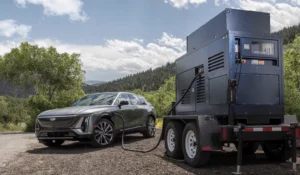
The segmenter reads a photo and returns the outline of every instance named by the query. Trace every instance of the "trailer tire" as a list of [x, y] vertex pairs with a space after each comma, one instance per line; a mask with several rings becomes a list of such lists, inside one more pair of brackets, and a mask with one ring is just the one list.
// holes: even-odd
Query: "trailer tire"
[[265, 153], [265, 154], [270, 160], [283, 161], [283, 162], [291, 158], [292, 152], [291, 154], [291, 149], [292, 148], [288, 147], [288, 144], [284, 142], [279, 143], [267, 142], [262, 144], [262, 148]]
[[[247, 143], [243, 143], [243, 149], [242, 147], [243, 151], [243, 154], [247, 155], [251, 155], [255, 154], [255, 153], [258, 149], [259, 148], [259, 144], [254, 142], [245, 142]], [[235, 143], [235, 146], [238, 151], [238, 145], [239, 144]]]
[[167, 125], [165, 129], [164, 137], [165, 143], [166, 155], [169, 157], [177, 159], [177, 158], [181, 158], [183, 157], [182, 148], [182, 136], [183, 128], [180, 122], [174, 121], [170, 121]]
[[196, 124], [195, 122], [189, 122], [185, 127], [183, 131], [182, 144], [185, 162], [189, 165], [193, 167], [199, 167], [204, 165], [207, 164], [210, 158], [211, 153], [208, 151], [202, 151], [201, 145], [200, 142], [201, 141], [200, 138], [199, 130], [197, 129]]

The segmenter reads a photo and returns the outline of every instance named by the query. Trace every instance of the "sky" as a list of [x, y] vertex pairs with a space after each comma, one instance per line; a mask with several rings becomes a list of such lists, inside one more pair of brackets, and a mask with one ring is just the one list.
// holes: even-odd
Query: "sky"
[[186, 52], [186, 36], [218, 14], [226, 8], [231, 8], [267, 12], [271, 14], [271, 30], [276, 31], [289, 26], [300, 24], [300, 0], [0, 0], [0, 55], [7, 53], [13, 48], [18, 47], [20, 43], [26, 41], [46, 48], [52, 46], [56, 47], [59, 52], [79, 53], [83, 68], [86, 72], [84, 80], [110, 81], [131, 74], [164, 65], [168, 62], [172, 62]]

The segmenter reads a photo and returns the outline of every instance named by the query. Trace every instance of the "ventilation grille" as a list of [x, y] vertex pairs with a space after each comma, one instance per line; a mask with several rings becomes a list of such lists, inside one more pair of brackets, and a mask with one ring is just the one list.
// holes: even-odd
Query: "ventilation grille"
[[199, 103], [204, 103], [205, 101], [205, 79], [202, 73], [197, 79], [196, 82], [196, 102]]
[[[183, 99], [182, 98], [181, 104], [190, 104], [190, 103], [191, 99], [190, 101], [191, 95], [190, 91], [189, 90]], [[181, 96], [183, 96], [185, 94], [186, 90], [185, 89], [181, 91]]]
[[213, 56], [208, 58], [208, 71], [211, 72], [219, 69], [224, 67], [224, 52], [220, 52], [222, 53], [219, 53]]

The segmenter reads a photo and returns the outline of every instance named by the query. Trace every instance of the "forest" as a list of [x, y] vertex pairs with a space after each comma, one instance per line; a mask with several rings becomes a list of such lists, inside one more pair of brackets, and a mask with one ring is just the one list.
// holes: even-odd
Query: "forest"
[[[82, 69], [82, 65], [79, 54], [58, 53], [55, 47], [45, 48], [24, 42], [18, 47], [13, 49], [8, 53], [0, 57], [0, 82], [6, 82], [18, 86], [25, 95], [15, 95], [12, 93], [0, 96], [0, 132], [6, 131], [19, 130], [33, 131], [34, 127], [35, 117], [41, 112], [49, 109], [65, 107], [71, 105], [73, 102], [87, 93], [110, 91], [130, 91], [144, 96], [156, 109], [158, 117], [161, 117], [170, 110], [171, 102], [175, 100], [175, 63], [168, 63], [161, 67], [155, 69], [151, 69], [124, 77], [110, 82], [105, 83], [97, 87], [85, 87], [86, 92], [83, 91], [83, 87], [86, 86], [83, 82], [85, 73]], [[285, 97], [286, 113], [300, 116], [300, 32], [300, 25], [289, 27], [272, 34], [283, 36], [284, 45], [284, 67]]]

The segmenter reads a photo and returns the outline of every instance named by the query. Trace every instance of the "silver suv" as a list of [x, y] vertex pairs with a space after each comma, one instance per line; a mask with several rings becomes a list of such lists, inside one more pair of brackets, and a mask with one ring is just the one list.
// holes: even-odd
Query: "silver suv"
[[112, 144], [117, 134], [120, 134], [123, 128], [122, 121], [120, 115], [124, 118], [124, 131], [127, 133], [142, 133], [146, 137], [154, 137], [156, 129], [155, 128], [156, 114], [154, 107], [143, 97], [132, 93], [122, 92], [107, 92], [103, 93], [90, 94], [78, 100], [70, 107], [45, 111], [38, 115], [36, 120], [35, 131], [36, 136], [40, 143], [42, 143], [49, 147], [58, 146], [62, 144], [66, 140], [88, 141], [92, 145], [96, 147], [106, 146]]

